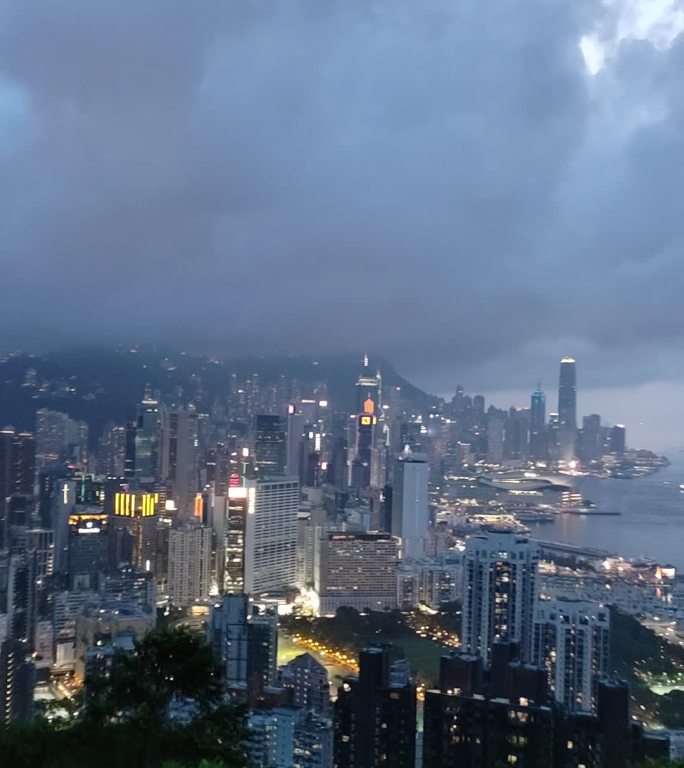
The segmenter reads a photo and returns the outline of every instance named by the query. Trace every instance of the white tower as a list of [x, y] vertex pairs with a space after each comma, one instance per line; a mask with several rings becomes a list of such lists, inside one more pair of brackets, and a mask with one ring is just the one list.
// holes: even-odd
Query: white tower
[[462, 646], [464, 651], [481, 654], [486, 666], [489, 662], [492, 644], [498, 641], [514, 641], [520, 643], [522, 660], [529, 661], [532, 653], [532, 635], [534, 612], [537, 598], [538, 554], [537, 547], [526, 538], [512, 533], [491, 533], [473, 536], [467, 540], [464, 556], [464, 580]]
[[424, 556], [429, 521], [428, 492], [429, 465], [425, 454], [413, 453], [408, 445], [395, 461], [394, 470], [392, 505], [392, 534], [401, 538], [403, 543], [403, 555], [406, 559]]

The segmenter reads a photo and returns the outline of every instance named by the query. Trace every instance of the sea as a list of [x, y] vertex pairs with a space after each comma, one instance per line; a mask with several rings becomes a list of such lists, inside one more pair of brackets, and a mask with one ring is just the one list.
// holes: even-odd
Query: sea
[[684, 493], [679, 487], [684, 481], [684, 447], [663, 451], [671, 463], [650, 476], [630, 479], [587, 477], [568, 478], [568, 483], [581, 493], [583, 497], [595, 503], [597, 509], [621, 512], [620, 516], [601, 516], [559, 515], [553, 522], [539, 523], [524, 522], [532, 538], [597, 549], [629, 558], [650, 558], [662, 565], [670, 564], [675, 566], [679, 574], [684, 574]]

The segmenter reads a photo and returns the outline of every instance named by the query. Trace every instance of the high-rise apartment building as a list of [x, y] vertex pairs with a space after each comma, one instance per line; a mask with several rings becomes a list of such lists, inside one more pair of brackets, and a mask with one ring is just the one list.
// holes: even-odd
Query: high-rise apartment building
[[609, 674], [609, 650], [610, 616], [606, 606], [579, 600], [559, 600], [540, 602], [535, 609], [533, 658], [538, 665], [546, 668], [550, 687], [557, 701], [570, 711], [596, 711], [599, 680]]
[[244, 545], [244, 591], [251, 595], [284, 590], [294, 586], [296, 579], [297, 545], [297, 522], [299, 506], [299, 483], [296, 477], [267, 477], [246, 480], [247, 504]]
[[416, 695], [415, 686], [401, 675], [394, 676], [390, 665], [389, 648], [383, 647], [366, 647], [359, 655], [359, 678], [347, 678], [339, 690], [334, 707], [335, 734], [334, 749], [334, 768], [368, 768], [381, 765], [390, 768], [415, 768], [416, 718]]
[[428, 492], [429, 466], [425, 454], [413, 453], [407, 445], [404, 451], [395, 461], [392, 494], [391, 530], [393, 535], [401, 538], [403, 557], [408, 558], [424, 557], [429, 521]]
[[327, 670], [320, 662], [309, 653], [304, 653], [297, 656], [279, 669], [279, 683], [292, 691], [292, 702], [295, 706], [304, 708], [322, 715], [327, 715], [330, 708], [330, 687]]
[[576, 453], [577, 417], [576, 363], [572, 357], [563, 357], [560, 366], [558, 401], [558, 430], [559, 458], [567, 461], [573, 459]]
[[212, 543], [212, 530], [200, 524], [188, 523], [182, 527], [170, 530], [169, 537], [168, 593], [171, 600], [176, 606], [189, 606], [198, 601], [206, 600], [209, 596], [211, 585]]
[[538, 552], [536, 546], [528, 539], [512, 533], [490, 533], [472, 536], [467, 541], [463, 560], [464, 568], [463, 618], [462, 643], [464, 650], [481, 655], [487, 667], [489, 663], [492, 645], [496, 642], [515, 641], [520, 644], [523, 660], [529, 660], [532, 649], [532, 636], [534, 609], [538, 593]]

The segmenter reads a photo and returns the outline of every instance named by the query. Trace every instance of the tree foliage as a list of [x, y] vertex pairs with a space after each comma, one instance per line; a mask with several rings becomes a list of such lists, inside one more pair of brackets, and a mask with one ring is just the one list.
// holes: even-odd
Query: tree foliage
[[29, 726], [13, 725], [0, 729], [0, 768], [151, 768], [244, 768], [247, 764], [244, 747], [246, 732], [244, 711], [223, 700], [219, 670], [215, 666], [210, 650], [201, 638], [183, 629], [164, 629], [151, 633], [138, 644], [134, 654], [116, 654], [109, 673], [87, 681], [85, 691], [73, 717], [50, 719], [42, 716]]

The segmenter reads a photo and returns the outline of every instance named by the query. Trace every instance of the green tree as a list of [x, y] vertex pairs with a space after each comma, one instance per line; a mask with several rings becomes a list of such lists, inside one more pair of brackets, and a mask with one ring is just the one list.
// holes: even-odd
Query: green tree
[[219, 671], [214, 663], [210, 650], [202, 638], [184, 629], [162, 629], [148, 634], [137, 646], [134, 654], [117, 654], [108, 673], [87, 681], [86, 688], [76, 715], [70, 719], [56, 720], [38, 719], [30, 726], [12, 726], [0, 730], [0, 767], [27, 768], [158, 768], [174, 760], [184, 768], [194, 768], [206, 761], [207, 768], [242, 768], [247, 765], [244, 746], [246, 735], [244, 711], [223, 701]]

